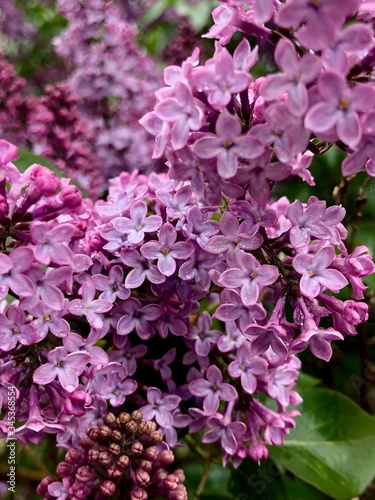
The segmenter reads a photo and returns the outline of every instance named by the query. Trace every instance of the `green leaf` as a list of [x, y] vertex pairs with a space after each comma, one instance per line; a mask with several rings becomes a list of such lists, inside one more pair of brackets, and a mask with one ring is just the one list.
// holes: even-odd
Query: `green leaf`
[[[67, 177], [68, 174], [62, 171], [50, 160], [42, 156], [37, 155], [27, 150], [20, 148], [19, 151], [19, 157], [13, 162], [18, 168], [22, 173], [30, 166], [35, 163], [46, 167], [52, 171], [56, 174], [58, 178]], [[84, 189], [76, 182], [73, 180], [71, 180], [71, 184], [75, 185], [81, 192], [84, 198], [88, 196]]]
[[[231, 471], [230, 467], [224, 468], [220, 465], [210, 464], [209, 473], [204, 486], [204, 491], [200, 496], [200, 500], [236, 500], [228, 486]], [[189, 498], [194, 499], [197, 490], [204, 474], [204, 470], [203, 463], [192, 462], [183, 465], [183, 467], [186, 478], [185, 484], [189, 494]]]
[[296, 391], [298, 392], [301, 388], [301, 390], [305, 388], [310, 388], [320, 384], [321, 382], [319, 379], [303, 372], [300, 372], [300, 373], [298, 377]]
[[17, 160], [13, 162], [18, 168], [22, 173], [30, 166], [35, 163], [47, 167], [51, 170], [60, 178], [64, 176], [64, 174], [53, 162], [46, 158], [35, 154], [27, 150], [23, 149], [19, 149], [19, 156]]
[[283, 446], [269, 447], [271, 459], [292, 472], [298, 477], [337, 500], [348, 500], [362, 493], [375, 475], [375, 418], [369, 415], [347, 397], [337, 392], [325, 389], [313, 388], [299, 391], [304, 400], [298, 408], [303, 416], [297, 418], [297, 425], [286, 438]]
[[232, 471], [229, 483], [229, 489], [235, 496], [236, 500], [254, 500], [258, 499], [265, 500], [288, 500], [282, 480], [282, 475], [273, 462], [269, 460], [261, 462], [259, 464], [248, 458], [243, 462], [239, 468]]
[[160, 0], [149, 7], [146, 11], [140, 22], [140, 26], [145, 26], [152, 23], [158, 19], [163, 13], [166, 9], [173, 6], [176, 0]]

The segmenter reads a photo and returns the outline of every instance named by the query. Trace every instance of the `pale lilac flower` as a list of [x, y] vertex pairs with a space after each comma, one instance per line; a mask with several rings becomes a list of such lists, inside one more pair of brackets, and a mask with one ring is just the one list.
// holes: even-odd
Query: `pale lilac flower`
[[328, 246], [320, 249], [315, 256], [308, 254], [300, 254], [293, 258], [293, 266], [297, 272], [302, 275], [300, 282], [300, 290], [305, 296], [313, 298], [317, 296], [323, 287], [327, 288], [336, 293], [348, 284], [348, 282], [342, 273], [338, 270], [329, 268], [335, 258], [335, 252], [333, 246]]
[[25, 309], [29, 309], [35, 306], [39, 299], [45, 303], [45, 305], [55, 310], [61, 310], [64, 308], [65, 300], [64, 294], [61, 290], [63, 283], [72, 279], [72, 268], [65, 266], [49, 270], [46, 274], [44, 271], [39, 265], [34, 265], [28, 269], [26, 274], [35, 284], [35, 293], [32, 295], [23, 299], [21, 303]]
[[247, 238], [247, 229], [244, 225], [245, 223], [240, 224], [237, 217], [228, 212], [224, 212], [220, 220], [220, 229], [223, 235], [215, 235], [209, 239], [205, 246], [205, 251], [216, 254], [220, 254], [228, 251], [230, 255], [234, 258], [234, 256], [239, 249], [246, 250], [253, 250], [260, 247], [263, 241], [263, 239], [259, 233], [252, 234]]
[[133, 268], [127, 275], [125, 279], [125, 288], [132, 289], [140, 287], [146, 279], [152, 283], [157, 284], [163, 283], [166, 279], [166, 278], [159, 270], [156, 265], [152, 264], [135, 249], [124, 249], [120, 255], [122, 262], [127, 266]]
[[177, 236], [177, 231], [170, 223], [166, 223], [161, 227], [159, 235], [159, 242], [154, 241], [146, 242], [141, 248], [141, 252], [143, 256], [150, 260], [157, 259], [157, 266], [160, 272], [166, 276], [170, 276], [176, 271], [176, 263], [175, 259], [185, 259], [191, 256], [194, 251], [194, 247], [189, 243], [183, 241], [179, 242], [176, 242]]
[[364, 84], [358, 84], [350, 88], [342, 75], [333, 72], [327, 71], [320, 76], [318, 83], [318, 89], [322, 99], [308, 111], [305, 118], [305, 127], [317, 134], [327, 132], [334, 128], [339, 139], [349, 146], [354, 147], [358, 144], [362, 136], [362, 127], [360, 119], [359, 112], [363, 112], [371, 108], [375, 103], [375, 91], [370, 85]]
[[28, 323], [24, 312], [19, 306], [10, 306], [6, 316], [0, 312], [0, 330], [1, 334], [0, 339], [0, 350], [7, 352], [11, 350], [16, 346], [18, 342], [24, 345], [31, 345], [38, 342], [41, 338], [36, 329], [32, 324]]
[[0, 254], [0, 300], [4, 299], [10, 289], [21, 298], [32, 296], [35, 291], [35, 286], [32, 280], [23, 274], [26, 272], [34, 261], [34, 254], [30, 247], [21, 247], [13, 250], [7, 255], [3, 253]]
[[221, 335], [217, 342], [217, 346], [220, 352], [228, 352], [235, 351], [246, 341], [242, 333], [237, 326], [235, 321], [225, 321], [225, 334]]
[[155, 113], [157, 117], [171, 125], [171, 144], [174, 149], [178, 150], [185, 146], [188, 140], [190, 130], [196, 131], [200, 129], [203, 123], [203, 112], [198, 102], [193, 96], [190, 88], [181, 82], [176, 82], [174, 89], [174, 96], [161, 101], [155, 106]]
[[248, 342], [244, 342], [238, 349], [235, 360], [230, 363], [228, 367], [228, 371], [229, 375], [235, 378], [240, 377], [243, 389], [250, 394], [254, 393], [257, 387], [257, 377], [262, 377], [266, 375], [268, 366], [267, 362], [263, 359], [252, 354], [250, 346]]
[[220, 304], [213, 316], [213, 317], [221, 320], [225, 322], [237, 321], [241, 331], [244, 331], [249, 324], [254, 323], [263, 323], [267, 314], [262, 304], [258, 303], [250, 306], [245, 306], [240, 296], [236, 291], [228, 289], [224, 289], [220, 296]]
[[152, 338], [155, 328], [151, 323], [161, 316], [162, 312], [162, 308], [156, 304], [150, 304], [143, 306], [139, 300], [134, 298], [130, 298], [124, 302], [122, 309], [122, 315], [117, 324], [116, 330], [118, 335], [127, 335], [134, 330], [136, 331], [140, 338], [146, 340]]
[[298, 377], [299, 372], [295, 369], [290, 368], [283, 366], [279, 366], [272, 372], [267, 386], [267, 390], [269, 395], [270, 396], [284, 406], [288, 406], [290, 403], [290, 391], [289, 387]]
[[216, 221], [209, 219], [205, 213], [198, 206], [194, 206], [189, 209], [187, 216], [187, 221], [183, 227], [183, 231], [190, 239], [195, 240], [202, 249], [206, 249], [206, 244], [210, 237], [218, 233], [219, 231], [219, 225]]
[[94, 284], [96, 289], [102, 291], [99, 298], [107, 300], [114, 302], [118, 298], [122, 300], [126, 299], [130, 296], [130, 292], [123, 284], [124, 280], [124, 276], [123, 272], [122, 267], [118, 265], [114, 265], [110, 270], [108, 276], [100, 274], [96, 274], [91, 277], [91, 280]]
[[344, 339], [342, 334], [332, 328], [323, 329], [319, 329], [313, 321], [310, 321], [311, 325], [296, 339], [292, 343], [290, 347], [290, 353], [295, 354], [304, 351], [309, 347], [311, 352], [318, 358], [328, 362], [332, 356], [332, 352], [331, 341], [342, 340]]
[[233, 386], [227, 383], [223, 383], [223, 375], [217, 366], [211, 364], [206, 372], [206, 380], [202, 378], [194, 380], [189, 384], [189, 391], [195, 396], [204, 398], [203, 403], [203, 408], [207, 416], [212, 415], [218, 410], [220, 401], [232, 401], [238, 398], [237, 392]]
[[156, 215], [147, 216], [147, 204], [139, 200], [133, 204], [130, 210], [130, 218], [126, 217], [117, 217], [111, 220], [111, 223], [118, 232], [122, 234], [127, 234], [127, 242], [132, 245], [136, 245], [142, 242], [145, 236], [145, 233], [153, 232], [160, 228], [162, 221], [161, 217]]
[[115, 362], [111, 362], [106, 366], [101, 368], [95, 372], [92, 381], [93, 392], [106, 399], [107, 399], [112, 406], [117, 407], [123, 405], [127, 396], [134, 393], [137, 388], [137, 382], [127, 378], [127, 373], [124, 367]]
[[276, 267], [271, 265], [261, 265], [255, 257], [240, 250], [236, 256], [236, 263], [238, 267], [229, 269], [220, 275], [219, 281], [222, 286], [233, 289], [240, 288], [240, 294], [244, 305], [248, 306], [256, 304], [260, 294], [266, 286], [275, 282], [279, 278], [279, 273]]
[[70, 393], [77, 389], [79, 382], [79, 377], [85, 369], [87, 364], [91, 358], [90, 354], [86, 352], [76, 352], [68, 354], [68, 350], [64, 347], [58, 347], [47, 353], [47, 358], [48, 362], [36, 369], [33, 376], [34, 383], [44, 385], [51, 383], [57, 377], [61, 385], [66, 391]]
[[289, 206], [287, 210], [287, 215], [292, 224], [289, 234], [290, 241], [293, 247], [297, 249], [305, 247], [310, 243], [311, 236], [321, 239], [329, 239], [331, 235], [330, 231], [321, 221], [326, 212], [326, 201], [317, 201], [306, 207], [298, 200], [297, 200]]
[[221, 332], [217, 330], [211, 330], [212, 324], [212, 320], [211, 316], [207, 311], [203, 311], [199, 316], [197, 322], [197, 327], [191, 326], [188, 334], [187, 338], [195, 340], [195, 344], [194, 347], [195, 351], [198, 356], [207, 356], [213, 347], [216, 343], [221, 334]]
[[247, 327], [243, 333], [246, 338], [251, 341], [250, 348], [253, 356], [258, 356], [266, 352], [271, 347], [276, 354], [282, 359], [286, 358], [288, 353], [288, 349], [285, 344], [285, 342], [287, 335], [285, 330], [282, 326], [275, 324], [270, 324], [266, 326], [252, 324]]
[[101, 314], [110, 310], [113, 306], [111, 301], [103, 299], [99, 299], [95, 300], [96, 287], [92, 280], [86, 280], [82, 288], [82, 299], [75, 299], [70, 302], [69, 311], [76, 316], [86, 316], [89, 323], [93, 328], [98, 329], [102, 328], [103, 324], [103, 319]]
[[205, 433], [202, 439], [202, 443], [212, 443], [219, 440], [224, 451], [232, 456], [236, 453], [238, 445], [243, 439], [247, 429], [245, 424], [239, 421], [231, 422], [226, 422], [224, 418], [222, 417], [211, 416], [207, 421], [207, 425], [211, 430]]
[[30, 323], [37, 329], [39, 341], [40, 340], [45, 337], [50, 330], [55, 336], [62, 338], [70, 334], [70, 326], [68, 322], [61, 317], [66, 313], [65, 303], [62, 310], [55, 310], [39, 299], [35, 306], [30, 311], [34, 317], [33, 321]]
[[324, 49], [334, 42], [335, 33], [344, 23], [347, 17], [349, 18], [356, 12], [358, 5], [357, 0], [326, 0], [322, 1], [300, 0], [293, 0], [282, 5], [275, 15], [275, 20], [276, 24], [284, 28], [290, 28], [302, 25], [296, 32], [295, 36], [300, 43], [307, 48], [316, 51]]
[[238, 166], [238, 157], [248, 159], [255, 158], [261, 155], [264, 150], [264, 146], [257, 140], [250, 136], [245, 136], [241, 135], [241, 126], [239, 120], [232, 115], [225, 109], [218, 117], [215, 128], [216, 134], [207, 134], [196, 141], [192, 149], [197, 156], [204, 159], [217, 158], [217, 170], [220, 176], [224, 179], [232, 178], [236, 174]]
[[73, 253], [69, 246], [70, 240], [77, 234], [77, 230], [72, 224], [66, 223], [60, 224], [53, 227], [47, 222], [33, 221], [30, 226], [30, 232], [35, 251], [35, 256], [38, 262], [45, 265], [49, 265], [51, 262], [62, 265], [73, 265]]
[[193, 80], [198, 89], [208, 92], [208, 101], [216, 110], [223, 111], [232, 98], [232, 94], [238, 93], [248, 88], [250, 81], [250, 77], [246, 72], [235, 70], [233, 58], [226, 49], [223, 48], [214, 54], [215, 55], [210, 64], [205, 64], [207, 66], [195, 68], [193, 72]]
[[172, 395], [162, 396], [162, 392], [157, 387], [150, 387], [147, 391], [147, 400], [149, 404], [141, 407], [140, 410], [143, 414], [144, 420], [150, 420], [154, 418], [159, 425], [164, 428], [168, 428], [173, 425], [173, 420], [172, 411], [177, 408], [181, 400], [180, 396]]
[[287, 107], [295, 116], [301, 116], [305, 114], [308, 106], [308, 94], [306, 85], [314, 81], [320, 73], [321, 65], [320, 59], [316, 56], [308, 53], [299, 58], [293, 44], [288, 39], [281, 39], [278, 43], [276, 48], [274, 57], [277, 65], [284, 72], [267, 76], [260, 86], [259, 92], [267, 101], [277, 98], [284, 91], [288, 91]]

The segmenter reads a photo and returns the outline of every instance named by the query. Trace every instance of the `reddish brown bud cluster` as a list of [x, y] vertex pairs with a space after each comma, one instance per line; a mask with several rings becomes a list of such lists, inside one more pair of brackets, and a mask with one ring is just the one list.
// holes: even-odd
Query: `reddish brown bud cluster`
[[[103, 425], [90, 426], [86, 431], [87, 437], [81, 440], [82, 449], [70, 449], [66, 452], [65, 460], [58, 465], [57, 473], [62, 479], [68, 494], [68, 499], [76, 500], [93, 498], [100, 500], [107, 498], [130, 500], [143, 500], [155, 498], [164, 498], [170, 500], [187, 500], [187, 492], [183, 483], [185, 479], [183, 470], [176, 470], [171, 474], [166, 468], [174, 462], [173, 452], [162, 445], [162, 433], [153, 421], [142, 421], [143, 416], [141, 412], [135, 411], [131, 414], [123, 412], [117, 417], [112, 413], [106, 414], [103, 419]], [[38, 492], [46, 500], [50, 500], [49, 490], [52, 486], [52, 478], [39, 485]]]

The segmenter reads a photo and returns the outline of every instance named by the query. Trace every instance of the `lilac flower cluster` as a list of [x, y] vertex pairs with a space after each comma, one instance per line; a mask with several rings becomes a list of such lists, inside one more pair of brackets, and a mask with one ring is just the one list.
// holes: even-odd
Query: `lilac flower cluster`
[[155, 162], [151, 158], [153, 146], [152, 140], [137, 121], [154, 106], [154, 91], [161, 85], [161, 75], [155, 62], [136, 45], [135, 38], [137, 34], [136, 27], [125, 20], [118, 5], [114, 1], [92, 0], [83, 3], [78, 0], [59, 0], [57, 4], [60, 12], [68, 21], [68, 27], [55, 41], [56, 51], [64, 58], [69, 69], [69, 76], [66, 82], [79, 100], [79, 108], [82, 115], [90, 124], [90, 133], [95, 139], [95, 153], [102, 166], [102, 176], [107, 181], [124, 170], [131, 171], [135, 166], [142, 171], [149, 171], [155, 168]]
[[95, 154], [95, 140], [90, 130], [89, 123], [82, 116], [77, 107], [77, 97], [73, 95], [69, 86], [61, 84], [51, 85], [45, 88], [45, 95], [36, 97], [26, 95], [26, 81], [18, 77], [13, 66], [7, 62], [4, 56], [0, 52], [0, 82], [3, 89], [0, 96], [0, 129], [1, 137], [15, 144], [19, 147], [30, 148], [35, 154], [44, 156], [52, 160], [67, 175], [72, 178], [91, 195], [95, 197], [103, 188], [102, 164]]

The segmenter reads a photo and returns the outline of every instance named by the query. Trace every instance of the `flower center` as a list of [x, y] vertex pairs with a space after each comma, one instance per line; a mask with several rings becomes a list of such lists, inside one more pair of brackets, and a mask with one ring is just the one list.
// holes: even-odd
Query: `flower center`
[[224, 142], [224, 147], [227, 149], [229, 149], [235, 144], [230, 140], [229, 139]]
[[257, 274], [253, 271], [249, 276], [254, 279], [255, 278], [257, 277]]
[[16, 325], [12, 330], [14, 334], [18, 334], [20, 331], [18, 327]]
[[140, 223], [136, 228], [137, 231], [141, 231], [143, 228], [143, 227]]
[[341, 98], [339, 105], [339, 109], [344, 111], [348, 109], [350, 102], [351, 101], [347, 98], [343, 98], [345, 97]]
[[167, 255], [170, 251], [170, 249], [166, 246], [162, 249], [161, 253], [164, 255]]
[[51, 321], [51, 317], [49, 315], [45, 315], [43, 318], [44, 322], [49, 322]]
[[309, 277], [313, 277], [314, 275], [314, 271], [313, 270], [309, 270], [307, 274], [308, 274]]

